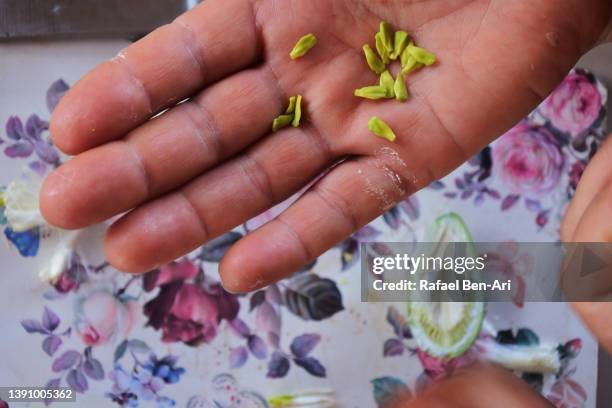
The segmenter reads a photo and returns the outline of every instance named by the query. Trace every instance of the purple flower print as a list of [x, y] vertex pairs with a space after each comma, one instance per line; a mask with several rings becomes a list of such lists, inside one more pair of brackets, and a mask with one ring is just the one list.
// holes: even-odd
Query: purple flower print
[[174, 401], [167, 397], [158, 395], [165, 383], [163, 379], [155, 375], [152, 371], [147, 368], [142, 366], [138, 366], [130, 373], [124, 370], [121, 365], [117, 364], [109, 376], [113, 384], [112, 392], [107, 393], [107, 397], [120, 406], [127, 407], [139, 407], [138, 401], [151, 402], [155, 402], [161, 407], [170, 407], [175, 405]]
[[385, 357], [398, 356], [403, 354], [407, 350], [414, 354], [414, 350], [409, 348], [405, 345], [404, 340], [412, 338], [412, 334], [404, 316], [393, 306], [389, 306], [386, 321], [393, 327], [394, 337], [388, 339], [384, 342], [383, 349], [383, 356]]
[[54, 166], [58, 165], [60, 160], [59, 155], [50, 142], [42, 137], [42, 133], [48, 129], [48, 122], [42, 120], [36, 115], [32, 115], [26, 121], [25, 128], [19, 117], [14, 116], [9, 118], [6, 124], [6, 134], [11, 143], [4, 151], [7, 156], [14, 158], [26, 158], [35, 153], [42, 162]]
[[59, 79], [51, 85], [47, 92], [46, 97], [47, 106], [50, 112], [54, 112], [53, 111], [63, 96], [69, 89], [69, 85], [62, 79]]
[[579, 136], [589, 129], [597, 119], [599, 117], [602, 105], [602, 97], [598, 89], [594, 78], [582, 71], [576, 71], [569, 74], [560, 85], [543, 103], [540, 108], [543, 115], [547, 117], [556, 128], [572, 136]]
[[238, 314], [240, 306], [237, 297], [228, 292], [218, 283], [209, 283], [205, 284], [199, 280], [200, 268], [188, 259], [177, 262], [173, 262], [147, 274], [144, 279], [143, 284], [146, 291], [151, 291], [158, 286], [160, 289], [156, 296], [144, 305], [144, 313], [149, 319], [147, 325], [162, 331], [162, 342], [181, 342], [191, 346], [196, 346], [202, 343], [209, 343], [216, 337], [218, 327], [222, 320], [232, 321]]
[[348, 238], [338, 244], [341, 250], [341, 254], [342, 270], [347, 270], [359, 260], [360, 250], [360, 243], [365, 242], [369, 242], [376, 239], [376, 237], [382, 232], [371, 226], [367, 225], [356, 232]]
[[564, 166], [565, 160], [560, 148], [553, 135], [544, 127], [523, 121], [501, 137], [499, 141], [493, 145], [493, 157], [494, 171], [513, 193], [539, 194], [547, 192], [554, 188], [559, 181]]
[[290, 362], [292, 361], [297, 365], [313, 376], [322, 378], [326, 378], [326, 369], [317, 359], [309, 355], [319, 343], [321, 339], [321, 335], [314, 333], [306, 333], [294, 338], [290, 346], [290, 353], [285, 353], [280, 350], [275, 350], [268, 364], [267, 378], [282, 378], [286, 376], [290, 368]]
[[178, 382], [186, 370], [184, 368], [176, 366], [178, 360], [178, 356], [168, 355], [159, 360], [154, 354], [150, 354], [148, 362], [144, 364], [144, 368], [152, 373], [155, 377], [160, 378], [167, 384], [174, 384]]
[[72, 330], [69, 328], [61, 333], [57, 330], [61, 322], [59, 316], [49, 308], [45, 307], [40, 321], [33, 319], [25, 319], [20, 322], [25, 331], [30, 334], [37, 333], [45, 336], [42, 344], [42, 348], [45, 353], [52, 357], [62, 344], [62, 337], [68, 337]]
[[182, 375], [187, 371], [183, 368], [177, 366], [177, 356], [168, 355], [159, 360], [150, 350], [146, 344], [139, 340], [133, 340], [128, 343], [138, 344], [141, 350], [148, 350], [148, 358], [144, 361], [139, 360], [133, 352], [134, 365], [131, 371], [125, 370], [120, 362], [116, 362], [114, 368], [108, 375], [113, 384], [112, 390], [105, 395], [121, 407], [139, 407], [139, 401], [156, 403], [158, 407], [168, 407], [175, 406], [175, 401], [168, 397], [160, 395], [160, 391], [167, 385], [178, 383]]

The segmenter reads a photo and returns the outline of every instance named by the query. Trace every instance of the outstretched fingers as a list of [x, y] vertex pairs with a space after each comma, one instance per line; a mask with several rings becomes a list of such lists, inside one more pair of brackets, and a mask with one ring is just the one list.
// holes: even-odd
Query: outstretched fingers
[[275, 219], [264, 225], [235, 244], [221, 261], [220, 271], [224, 286], [230, 291], [243, 292], [251, 291], [287, 276], [387, 210], [403, 198], [428, 184], [429, 180], [415, 180], [404, 169], [402, 163], [374, 157], [346, 160], [334, 168], [311, 188], [295, 203]]
[[272, 118], [284, 110], [287, 102], [275, 82], [273, 75], [264, 67], [238, 73], [211, 86], [191, 101], [181, 104], [133, 131], [124, 139], [103, 145], [83, 153], [58, 168], [45, 181], [41, 196], [41, 211], [50, 223], [66, 229], [83, 228], [129, 210], [178, 187], [237, 153], [269, 132]]
[[196, 248], [205, 242], [235, 227], [289, 197], [313, 179], [331, 163], [332, 158], [325, 144], [315, 131], [306, 126], [298, 129], [290, 128], [265, 138], [241, 155], [223, 164], [195, 179], [177, 191], [143, 205], [129, 213], [112, 225], [107, 234], [105, 248], [107, 257], [112, 264], [122, 270], [132, 272], [143, 272], [170, 261]]
[[253, 64], [260, 54], [259, 43], [253, 8], [249, 0], [209, 0], [179, 17], [172, 23], [156, 30], [146, 37], [125, 49], [114, 58], [98, 66], [75, 85], [65, 96], [55, 110], [51, 123], [51, 133], [54, 143], [67, 154], [77, 154], [96, 146], [121, 137], [159, 112], [194, 94], [203, 87]]

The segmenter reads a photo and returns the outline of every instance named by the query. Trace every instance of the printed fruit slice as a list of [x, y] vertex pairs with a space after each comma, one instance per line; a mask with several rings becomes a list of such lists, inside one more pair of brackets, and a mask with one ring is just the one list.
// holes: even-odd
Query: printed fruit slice
[[408, 302], [408, 321], [413, 336], [419, 347], [434, 357], [457, 357], [466, 352], [474, 343], [480, 332], [485, 312], [484, 302], [467, 302], [463, 303], [451, 302]]
[[[449, 358], [459, 356], [467, 351], [473, 344], [480, 333], [485, 314], [485, 303], [478, 301], [468, 301], [464, 302], [408, 302], [408, 321], [414, 338], [420, 348], [436, 357]], [[450, 213], [437, 218], [425, 235], [424, 242], [465, 242], [470, 243], [465, 250], [465, 255], [475, 257], [477, 252], [472, 244], [473, 238], [462, 218], [457, 213]]]
[[473, 238], [467, 226], [462, 218], [457, 214], [452, 212], [438, 217], [425, 233], [424, 242], [473, 242]]

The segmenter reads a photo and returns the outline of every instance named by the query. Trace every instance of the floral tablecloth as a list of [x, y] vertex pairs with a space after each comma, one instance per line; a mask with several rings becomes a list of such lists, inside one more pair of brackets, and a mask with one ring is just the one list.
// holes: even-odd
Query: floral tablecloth
[[[604, 136], [606, 92], [590, 74], [576, 69], [533, 114], [449, 176], [407, 200], [318, 259], [293, 278], [241, 297], [223, 291], [215, 268], [222, 254], [241, 236], [277, 214], [282, 205], [210, 243], [185, 258], [139, 277], [120, 274], [105, 263], [100, 252], [101, 226], [81, 232], [75, 245], [66, 245], [66, 233], [40, 225], [21, 231], [12, 228], [10, 206], [3, 198], [2, 226], [7, 245], [0, 248], [4, 276], [0, 294], [0, 348], [2, 355], [0, 386], [70, 386], [78, 392], [77, 406], [263, 407], [318, 400], [313, 406], [366, 407], [380, 406], [399, 392], [417, 393], [425, 386], [478, 357], [477, 350], [453, 360], [435, 359], [417, 348], [405, 321], [405, 304], [360, 303], [359, 242], [371, 240], [414, 241], [422, 237], [426, 228], [439, 216], [452, 211], [463, 217], [476, 241], [556, 241], [562, 213], [588, 161]], [[115, 54], [124, 44], [120, 42], [89, 42], [0, 44], [0, 122], [6, 126], [1, 132], [0, 182], [7, 196], [13, 187], [35, 186], [45, 174], [64, 159], [49, 142], [47, 122], [54, 106], [71, 84], [96, 63]], [[517, 373], [559, 407], [595, 407], [597, 345], [566, 304], [524, 304], [519, 292], [513, 304], [489, 304], [487, 318], [489, 330], [481, 335], [500, 343], [520, 345], [547, 344], [558, 347], [563, 368], [554, 375]], [[516, 281], [529, 272], [530, 261], [517, 252], [507, 251], [503, 255], [514, 264]], [[39, 279], [39, 270], [61, 267], [60, 276], [50, 283]], [[53, 406], [75, 406], [54, 402]]]

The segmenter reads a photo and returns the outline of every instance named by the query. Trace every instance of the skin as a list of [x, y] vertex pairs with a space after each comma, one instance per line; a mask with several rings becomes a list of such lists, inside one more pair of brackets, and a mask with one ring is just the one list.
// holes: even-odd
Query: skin
[[[391, 207], [395, 203], [453, 170], [528, 113], [557, 85], [579, 57], [607, 35], [612, 5], [605, 0], [499, 0], [479, 1], [457, 0], [311, 0], [208, 0], [169, 25], [159, 29], [90, 72], [61, 100], [51, 120], [52, 141], [66, 153], [77, 156], [48, 176], [41, 194], [41, 211], [51, 224], [68, 229], [85, 227], [125, 213], [109, 228], [104, 245], [109, 261], [120, 270], [141, 273], [180, 256], [293, 195], [334, 164], [332, 168], [279, 217], [236, 243], [219, 264], [224, 286], [233, 293], [254, 290], [291, 273]], [[367, 69], [360, 47], [365, 43], [372, 44], [380, 19], [411, 33], [418, 44], [437, 53], [440, 62], [407, 78], [411, 97], [405, 105], [394, 101], [367, 101], [353, 97], [354, 88], [377, 83], [377, 76]], [[304, 95], [303, 126], [270, 133], [271, 120], [285, 110], [289, 95]], [[394, 129], [398, 139], [392, 144], [367, 132], [367, 122], [371, 116], [378, 116]], [[311, 31], [320, 41], [304, 58], [293, 62], [288, 55], [297, 39]], [[167, 113], [149, 120], [168, 107]]]
[[[612, 242], [612, 220], [610, 216], [612, 208], [612, 139], [608, 138], [595, 156], [590, 162], [581, 179], [574, 197], [567, 210], [562, 223], [561, 235], [564, 242]], [[606, 298], [607, 302], [574, 302], [573, 306], [600, 343], [610, 352], [612, 352], [612, 330], [609, 317], [612, 313], [612, 303], [610, 303], [610, 293], [612, 293], [612, 279], [610, 274], [598, 274], [588, 277], [578, 276], [575, 281], [573, 273], [565, 272], [564, 277], [564, 287], [575, 290], [579, 283], [586, 283], [582, 289], [590, 291], [586, 294], [579, 292], [583, 298], [594, 297], [593, 290], [597, 290], [597, 293]]]
[[449, 378], [432, 384], [414, 398], [407, 396], [389, 404], [388, 408], [489, 408], [493, 407], [516, 408], [550, 408], [554, 406], [532, 389], [524, 382], [503, 368], [487, 364], [480, 364], [456, 372]]

